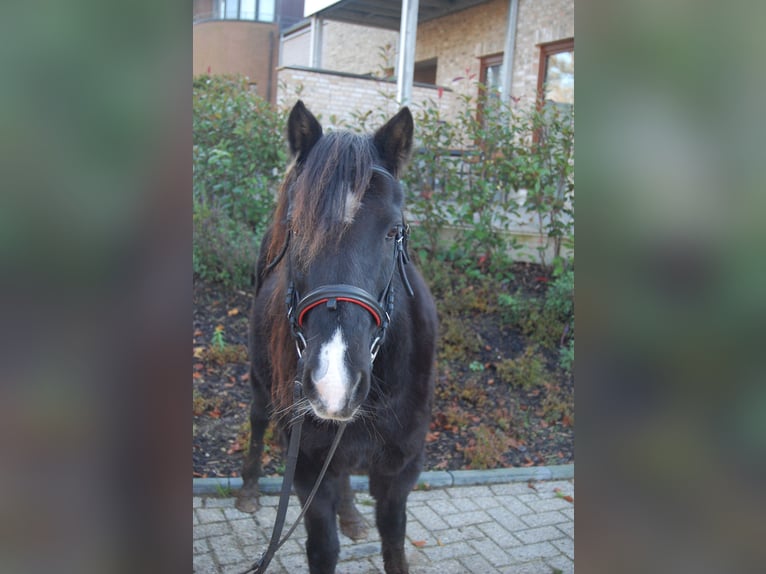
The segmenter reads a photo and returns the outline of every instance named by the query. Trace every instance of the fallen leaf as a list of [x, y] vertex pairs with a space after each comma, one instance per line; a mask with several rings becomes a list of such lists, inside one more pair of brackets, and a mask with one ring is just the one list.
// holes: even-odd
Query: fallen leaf
[[531, 481], [527, 483], [528, 488], [529, 488], [536, 491], [538, 490], [534, 484]]
[[237, 315], [240, 312], [238, 308], [233, 308], [227, 312], [227, 314], [229, 317]]
[[554, 488], [554, 492], [557, 497], [565, 500], [568, 502], [573, 503], [574, 501], [573, 497], [568, 495], [564, 495], [559, 488]]
[[414, 540], [416, 541], [412, 541], [412, 544], [417, 547], [420, 548], [424, 547], [426, 545], [426, 541], [424, 540]]
[[202, 359], [204, 354], [205, 348], [204, 346], [193, 347], [193, 357], [198, 359]]
[[210, 417], [216, 419], [220, 418], [221, 414], [220, 410], [219, 409], [217, 405], [209, 414]]
[[194, 369], [198, 371], [201, 371], [204, 367], [205, 366], [201, 363], [195, 363], [193, 366]]
[[426, 442], [430, 443], [435, 441], [439, 438], [440, 434], [438, 431], [436, 432], [429, 432], [426, 437]]
[[196, 329], [193, 334], [193, 336], [198, 337], [198, 336], [202, 336], [203, 332], [199, 329]]

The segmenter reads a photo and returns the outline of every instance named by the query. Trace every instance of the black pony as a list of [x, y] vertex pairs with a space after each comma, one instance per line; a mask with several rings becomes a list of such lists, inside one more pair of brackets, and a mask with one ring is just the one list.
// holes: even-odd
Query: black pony
[[432, 297], [419, 272], [407, 263], [406, 245], [408, 230], [403, 217], [403, 193], [397, 179], [412, 149], [413, 119], [406, 106], [370, 137], [340, 131], [324, 135], [318, 122], [299, 100], [288, 119], [288, 139], [294, 161], [282, 185], [273, 222], [262, 243], [256, 271], [256, 293], [251, 315], [250, 348], [253, 400], [251, 408], [251, 443], [242, 474], [244, 483], [236, 504], [241, 511], [256, 511], [264, 431], [271, 413], [286, 437], [290, 434], [294, 381], [301, 381], [303, 394], [296, 408], [305, 417], [294, 481], [295, 489], [303, 505], [319, 473], [340, 423], [346, 422], [345, 432], [317, 494], [305, 517], [310, 573], [333, 573], [340, 553], [336, 515], [343, 533], [356, 540], [368, 533], [363, 519], [355, 507], [349, 473], [368, 472], [371, 495], [376, 499], [376, 520], [387, 574], [409, 572], [404, 550], [407, 498], [421, 471], [432, 402], [437, 319]]

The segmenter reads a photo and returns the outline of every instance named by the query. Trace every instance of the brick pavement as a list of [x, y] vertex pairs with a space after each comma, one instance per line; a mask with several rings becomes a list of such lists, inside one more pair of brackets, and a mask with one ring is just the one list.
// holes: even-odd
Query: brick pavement
[[[524, 483], [514, 483], [457, 487], [411, 492], [408, 503], [407, 548], [412, 574], [495, 573], [532, 574], [574, 573], [574, 504], [560, 497], [554, 489], [560, 489], [560, 494], [574, 496], [574, 480], [534, 482], [535, 490]], [[195, 574], [237, 574], [246, 569], [267, 546], [275, 516], [278, 495], [262, 495], [262, 508], [253, 516], [235, 510], [233, 498], [193, 497], [194, 569]], [[374, 500], [366, 493], [357, 493], [357, 506], [370, 525], [370, 537], [356, 543], [341, 534], [341, 550], [337, 574], [383, 573], [379, 536], [374, 526]], [[308, 571], [304, 550], [305, 530], [302, 524], [277, 554], [269, 569], [272, 574], [295, 574]], [[298, 515], [298, 499], [293, 496], [287, 515], [287, 530]]]

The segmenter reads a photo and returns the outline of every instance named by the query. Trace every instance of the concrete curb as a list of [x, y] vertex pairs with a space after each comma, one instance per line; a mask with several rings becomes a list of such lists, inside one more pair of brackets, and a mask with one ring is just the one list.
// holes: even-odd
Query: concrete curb
[[[442, 488], [458, 486], [484, 485], [501, 483], [552, 480], [566, 480], [574, 478], [574, 464], [562, 465], [484, 470], [440, 471], [429, 471], [421, 473], [417, 486], [435, 488]], [[230, 490], [239, 490], [242, 486], [242, 479], [238, 477], [224, 477], [220, 478], [193, 478], [193, 495], [214, 494], [221, 494]], [[264, 477], [258, 481], [262, 493], [277, 494], [281, 491], [282, 477]], [[357, 491], [368, 491], [368, 477], [353, 475], [351, 479], [351, 487]]]

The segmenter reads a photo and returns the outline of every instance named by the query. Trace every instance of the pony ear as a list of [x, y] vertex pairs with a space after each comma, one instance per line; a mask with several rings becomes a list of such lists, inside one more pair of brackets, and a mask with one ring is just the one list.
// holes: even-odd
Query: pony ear
[[318, 121], [299, 99], [290, 112], [288, 120], [288, 140], [291, 154], [300, 162], [304, 160], [312, 148], [322, 136], [322, 128]]
[[373, 137], [374, 144], [385, 167], [396, 177], [404, 166], [409, 158], [412, 149], [414, 124], [411, 112], [408, 107], [404, 107], [383, 126], [376, 131]]

